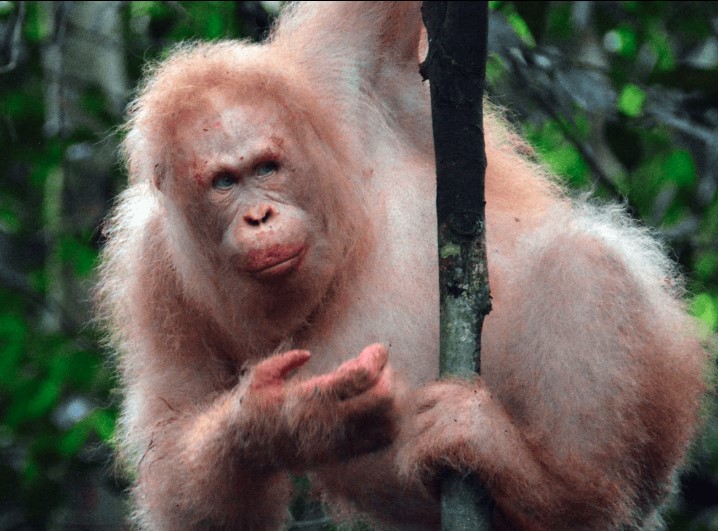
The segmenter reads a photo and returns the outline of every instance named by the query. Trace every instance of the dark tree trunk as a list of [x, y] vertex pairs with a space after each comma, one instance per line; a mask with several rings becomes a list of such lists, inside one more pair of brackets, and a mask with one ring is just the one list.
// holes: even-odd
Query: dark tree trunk
[[[429, 38], [429, 53], [421, 68], [422, 75], [430, 81], [437, 178], [437, 205], [440, 283], [441, 375], [473, 378], [480, 370], [480, 342], [483, 319], [491, 309], [485, 246], [484, 183], [486, 160], [484, 145], [482, 104], [485, 79], [488, 21], [488, 2], [452, 2], [423, 2], [423, 16]], [[442, 487], [442, 528], [448, 530], [472, 530], [488, 529], [490, 524], [490, 500], [485, 490], [476, 479], [454, 474], [444, 480]]]

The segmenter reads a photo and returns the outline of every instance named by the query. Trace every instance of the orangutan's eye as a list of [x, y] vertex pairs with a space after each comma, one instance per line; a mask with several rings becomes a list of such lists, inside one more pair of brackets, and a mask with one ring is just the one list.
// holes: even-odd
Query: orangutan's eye
[[259, 164], [256, 168], [255, 172], [258, 177], [266, 177], [276, 172], [279, 166], [276, 161], [266, 161]]
[[221, 172], [214, 177], [212, 183], [213, 188], [219, 191], [228, 191], [237, 184], [238, 180], [237, 176], [229, 172]]

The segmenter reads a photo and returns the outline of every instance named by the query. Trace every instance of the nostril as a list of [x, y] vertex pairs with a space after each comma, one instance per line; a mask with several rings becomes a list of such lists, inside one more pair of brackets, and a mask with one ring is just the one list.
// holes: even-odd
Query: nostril
[[250, 209], [243, 217], [244, 221], [251, 226], [258, 226], [267, 223], [275, 213], [274, 209], [269, 205], [259, 205]]

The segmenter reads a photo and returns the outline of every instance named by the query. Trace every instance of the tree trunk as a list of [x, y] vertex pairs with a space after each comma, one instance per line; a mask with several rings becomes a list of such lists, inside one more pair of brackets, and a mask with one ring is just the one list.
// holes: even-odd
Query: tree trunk
[[[482, 107], [486, 59], [488, 20], [488, 6], [486, 2], [423, 2], [423, 16], [429, 38], [429, 53], [421, 68], [422, 75], [431, 83], [432, 115], [437, 174], [437, 202], [440, 290], [441, 375], [473, 378], [480, 370], [480, 342], [483, 319], [491, 310], [485, 244], [484, 181], [486, 162], [483, 134], [483, 116]], [[442, 528], [448, 530], [474, 530], [489, 529], [491, 517], [490, 500], [485, 489], [476, 479], [454, 474], [445, 479], [442, 486]]]

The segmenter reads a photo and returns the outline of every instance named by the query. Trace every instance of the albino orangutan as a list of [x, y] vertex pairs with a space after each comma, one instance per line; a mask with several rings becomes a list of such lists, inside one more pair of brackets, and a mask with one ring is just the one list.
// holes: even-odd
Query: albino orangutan
[[419, 3], [336, 2], [298, 4], [286, 9], [266, 44], [226, 42], [182, 46], [152, 69], [130, 110], [124, 147], [130, 182], [108, 223], [99, 294], [102, 317], [118, 355], [124, 398], [119, 438], [122, 459], [134, 476], [135, 521], [147, 529], [277, 529], [287, 524], [292, 474], [309, 474], [341, 517], [360, 517], [383, 527], [415, 530], [439, 528], [438, 483], [447, 468], [475, 475], [492, 494], [496, 525], [514, 529], [620, 529], [654, 525], [695, 430], [703, 389], [704, 355], [679, 297], [680, 282], [658, 244], [614, 207], [598, 207], [570, 199], [543, 169], [520, 155], [526, 148], [493, 112], [486, 117], [488, 260], [494, 310], [485, 321], [482, 342], [482, 375], [473, 381], [438, 380], [438, 289], [434, 160], [427, 86], [418, 73], [422, 28]]

